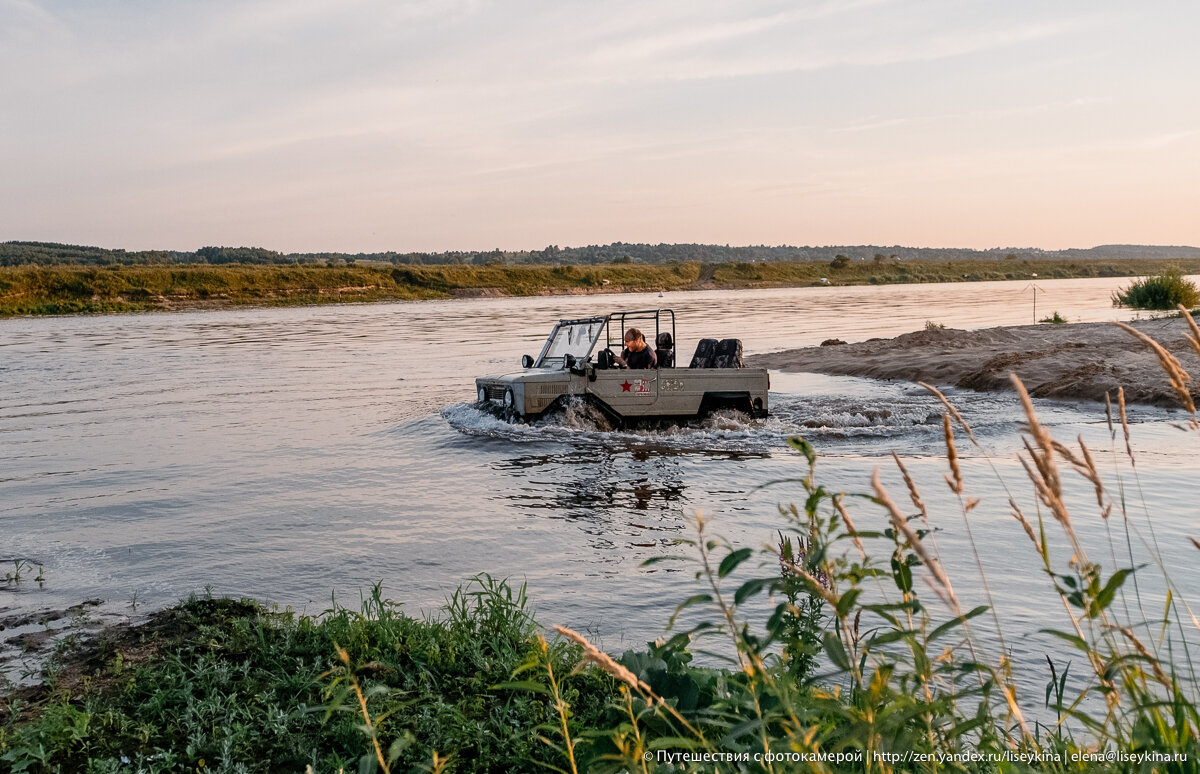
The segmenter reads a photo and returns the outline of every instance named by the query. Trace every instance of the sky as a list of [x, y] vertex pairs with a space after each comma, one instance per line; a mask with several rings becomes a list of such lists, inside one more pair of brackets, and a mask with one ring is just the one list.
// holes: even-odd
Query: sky
[[0, 240], [39, 240], [131, 249], [195, 249], [204, 245], [259, 246], [286, 252], [512, 250], [615, 242], [1065, 248], [1111, 243], [1200, 245], [1200, 4], [1192, 2], [905, 0], [556, 0], [192, 0], [0, 0]]

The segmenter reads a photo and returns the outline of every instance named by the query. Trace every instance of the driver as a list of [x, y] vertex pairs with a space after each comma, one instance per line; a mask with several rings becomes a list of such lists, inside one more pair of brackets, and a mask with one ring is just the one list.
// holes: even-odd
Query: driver
[[625, 332], [624, 339], [625, 347], [620, 356], [614, 357], [614, 361], [622, 368], [633, 369], [652, 369], [657, 367], [657, 359], [655, 353], [648, 345], [641, 331], [636, 328], [630, 328]]

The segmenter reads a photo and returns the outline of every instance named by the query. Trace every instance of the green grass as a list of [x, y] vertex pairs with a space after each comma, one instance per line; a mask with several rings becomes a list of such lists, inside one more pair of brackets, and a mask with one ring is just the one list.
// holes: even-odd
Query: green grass
[[[318, 772], [356, 771], [369, 751], [356, 704], [337, 701], [338, 648], [344, 649], [400, 772], [431, 763], [434, 750], [454, 757], [454, 771], [543, 771], [555, 752], [537, 739], [540, 727], [555, 718], [552, 701], [528, 690], [496, 689], [530, 656], [542, 657], [522, 592], [483, 577], [454, 594], [437, 620], [406, 617], [376, 589], [357, 612], [338, 607], [317, 618], [269, 611], [250, 601], [195, 599], [154, 615], [147, 626], [114, 632], [85, 650], [60, 656], [43, 689], [30, 697], [10, 697], [0, 718], [0, 769], [16, 771], [117, 772], [202, 771], [303, 772], [308, 765]], [[576, 708], [571, 730], [600, 724], [616, 688], [608, 676], [593, 672], [574, 678], [562, 697]], [[560, 642], [545, 655], [566, 675], [579, 656]]]
[[1200, 295], [1195, 284], [1184, 277], [1182, 271], [1174, 266], [1155, 274], [1135, 281], [1128, 287], [1113, 294], [1113, 305], [1148, 310], [1173, 310], [1181, 305], [1191, 309], [1200, 305]]
[[[237, 305], [287, 305], [396, 300], [415, 300], [481, 295], [526, 295], [820, 285], [824, 276], [832, 285], [946, 282], [1024, 279], [1035, 273], [1041, 278], [1128, 276], [1157, 272], [1180, 263], [1154, 260], [1074, 262], [997, 260], [964, 262], [898, 261], [873, 262], [851, 261], [836, 269], [823, 262], [619, 264], [595, 265], [408, 265], [386, 266], [244, 265], [24, 266], [0, 267], [0, 316], [138, 311]], [[1200, 271], [1200, 261], [1182, 267], [1189, 271]]]

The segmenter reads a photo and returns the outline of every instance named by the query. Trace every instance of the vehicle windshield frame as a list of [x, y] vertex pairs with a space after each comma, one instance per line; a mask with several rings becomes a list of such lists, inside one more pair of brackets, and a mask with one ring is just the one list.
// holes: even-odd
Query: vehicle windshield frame
[[[535, 368], [564, 367], [566, 353], [573, 355], [577, 361], [582, 361], [590, 357], [597, 343], [605, 333], [607, 326], [608, 316], [600, 317], [561, 320], [556, 323], [548, 336], [538, 357], [535, 362]], [[582, 349], [583, 340], [576, 342], [567, 342], [575, 351], [564, 352], [559, 354], [550, 354], [561, 329], [567, 328], [581, 328], [590, 325], [590, 337], [586, 341], [586, 349]], [[568, 340], [573, 335], [568, 332]]]

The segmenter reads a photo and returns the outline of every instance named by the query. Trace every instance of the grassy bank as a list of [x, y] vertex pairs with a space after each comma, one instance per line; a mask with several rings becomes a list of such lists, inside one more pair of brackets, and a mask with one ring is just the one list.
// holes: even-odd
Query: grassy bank
[[138, 266], [28, 266], [0, 267], [0, 316], [158, 310], [239, 305], [285, 305], [506, 295], [516, 296], [611, 292], [802, 286], [823, 284], [881, 284], [946, 282], [1043, 278], [1139, 276], [1174, 267], [1186, 273], [1200, 272], [1200, 261], [1126, 260], [1065, 262], [1009, 260], [948, 262], [883, 260], [879, 261], [791, 262], [703, 264], [695, 262], [659, 265], [629, 263], [580, 266], [489, 265], [383, 266], [246, 265]]
[[[51, 665], [42, 686], [16, 691], [0, 703], [0, 770], [43, 772], [190, 771], [323, 772], [357, 771], [365, 754], [368, 766], [374, 761], [372, 734], [365, 734], [356, 690], [361, 690], [381, 741], [381, 749], [398, 772], [433, 763], [434, 755], [454, 757], [453, 771], [534, 771], [557, 760], [557, 753], [537, 739], [557, 718], [552, 699], [525, 687], [501, 688], [528, 659], [543, 659], [565, 676], [579, 659], [578, 649], [558, 642], [543, 650], [522, 594], [483, 577], [456, 593], [436, 620], [407, 617], [376, 591], [358, 610], [334, 609], [314, 618], [268, 610], [249, 600], [193, 599], [157, 613], [141, 626], [110, 629], [94, 642], [64, 648]], [[599, 671], [572, 678], [560, 695], [574, 707], [571, 731], [602, 725], [617, 691], [613, 680]]]

